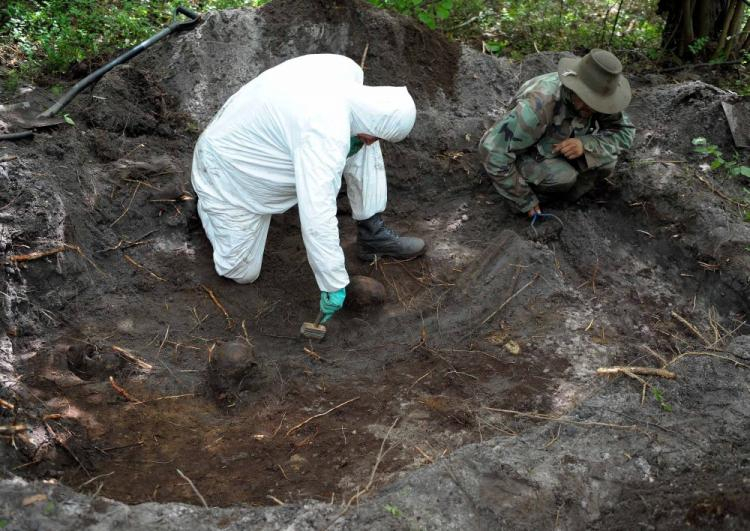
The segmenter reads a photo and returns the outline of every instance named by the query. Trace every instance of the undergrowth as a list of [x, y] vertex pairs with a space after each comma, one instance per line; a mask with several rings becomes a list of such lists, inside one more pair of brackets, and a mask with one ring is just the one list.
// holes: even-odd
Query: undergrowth
[[[414, 17], [430, 28], [442, 30], [448, 36], [473, 44], [488, 53], [518, 57], [540, 50], [578, 50], [596, 47], [605, 47], [621, 53], [634, 53], [654, 59], [658, 56], [663, 22], [655, 13], [657, 0], [635, 0], [631, 2], [616, 0], [421, 0], [367, 0], [372, 4]], [[244, 7], [251, 8], [266, 4], [267, 0], [9, 0], [6, 10], [0, 10], [0, 63], [6, 89], [14, 89], [21, 78], [37, 79], [43, 75], [58, 77], [70, 69], [71, 65], [85, 61], [95, 64], [148, 38], [168, 23], [176, 6], [183, 5], [202, 13], [210, 10]]]

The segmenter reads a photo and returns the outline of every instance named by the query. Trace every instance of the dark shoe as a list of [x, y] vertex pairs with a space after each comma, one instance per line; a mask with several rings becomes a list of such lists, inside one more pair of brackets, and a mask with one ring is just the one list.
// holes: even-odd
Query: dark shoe
[[420, 238], [405, 236], [400, 236], [385, 226], [380, 214], [376, 214], [369, 219], [357, 222], [357, 231], [358, 257], [365, 261], [372, 261], [378, 257], [386, 256], [401, 259], [407, 259], [421, 256], [426, 250], [425, 242]]

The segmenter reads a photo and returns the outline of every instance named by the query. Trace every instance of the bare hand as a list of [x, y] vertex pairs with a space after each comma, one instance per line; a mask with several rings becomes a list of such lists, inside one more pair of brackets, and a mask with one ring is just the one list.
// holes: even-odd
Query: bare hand
[[559, 153], [569, 160], [577, 158], [583, 155], [584, 151], [582, 141], [576, 138], [569, 138], [559, 143], [553, 145], [553, 151]]
[[541, 214], [541, 209], [539, 205], [537, 205], [528, 211], [528, 217], [532, 217], [537, 214]]

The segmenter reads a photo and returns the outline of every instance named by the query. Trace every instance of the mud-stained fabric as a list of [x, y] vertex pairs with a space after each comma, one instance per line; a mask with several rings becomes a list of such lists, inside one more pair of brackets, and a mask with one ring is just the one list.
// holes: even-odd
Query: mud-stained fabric
[[[613, 165], [621, 151], [630, 147], [635, 135], [635, 128], [624, 113], [608, 115], [597, 113], [588, 118], [579, 117], [572, 102], [572, 93], [562, 85], [557, 73], [549, 73], [532, 79], [523, 84], [514, 97], [511, 111], [486, 132], [480, 141], [479, 149], [485, 169], [489, 173], [498, 192], [514, 204], [519, 211], [526, 212], [539, 203], [533, 188], [551, 180], [560, 182], [556, 186], [564, 188], [571, 179], [570, 168], [577, 172], [567, 189], [574, 187], [580, 169], [568, 163], [564, 157], [554, 152], [553, 146], [568, 138], [579, 138], [583, 144], [584, 154], [582, 158], [586, 171]], [[523, 172], [519, 167], [519, 158], [522, 154], [526, 155]], [[535, 164], [543, 164], [539, 169], [532, 169]], [[556, 171], [562, 172], [557, 177], [551, 175]], [[560, 164], [549, 162], [558, 160]]]
[[345, 173], [355, 219], [364, 219], [384, 210], [386, 201], [385, 172], [379, 142], [357, 149], [351, 137], [364, 134], [391, 141], [401, 140], [410, 132], [417, 114], [414, 102], [405, 87], [368, 87], [363, 85], [363, 71], [357, 64], [343, 56], [320, 54], [292, 59], [266, 71], [242, 88], [227, 101], [200, 137], [194, 153], [192, 181], [198, 197], [199, 213], [212, 247], [216, 273], [241, 282], [250, 282], [258, 277], [268, 228], [267, 217], [298, 205], [302, 234], [309, 262], [321, 291], [332, 292], [344, 288], [349, 282], [339, 241], [336, 198]]

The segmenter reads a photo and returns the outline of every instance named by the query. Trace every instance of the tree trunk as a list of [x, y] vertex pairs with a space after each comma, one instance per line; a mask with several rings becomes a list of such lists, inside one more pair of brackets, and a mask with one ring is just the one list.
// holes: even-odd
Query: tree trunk
[[[727, 53], [728, 43], [732, 42], [730, 50], [738, 51], [746, 40], [744, 31], [747, 27], [741, 28], [744, 0], [659, 0], [657, 11], [666, 21], [662, 36], [662, 47], [683, 59], [695, 59], [697, 55], [706, 56], [708, 51], [714, 51], [714, 56]], [[695, 52], [696, 46], [691, 52], [690, 47], [698, 39], [705, 39], [701, 49]]]

